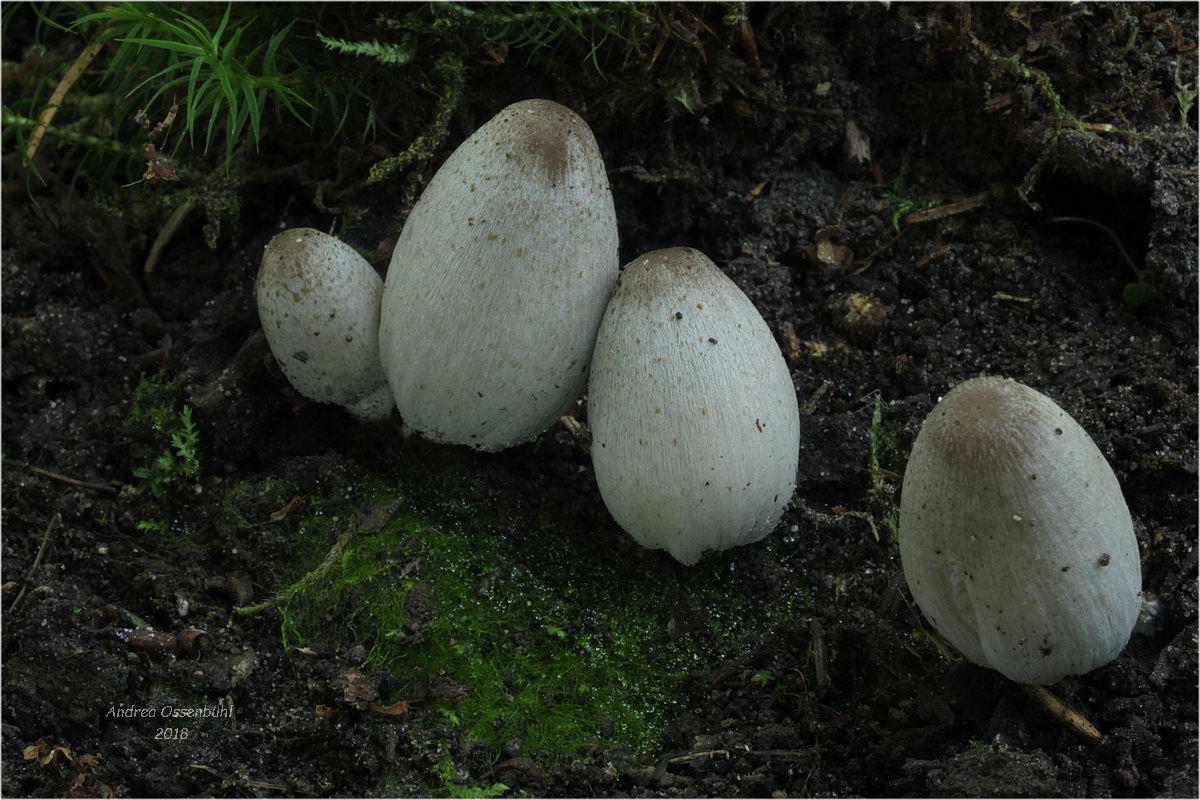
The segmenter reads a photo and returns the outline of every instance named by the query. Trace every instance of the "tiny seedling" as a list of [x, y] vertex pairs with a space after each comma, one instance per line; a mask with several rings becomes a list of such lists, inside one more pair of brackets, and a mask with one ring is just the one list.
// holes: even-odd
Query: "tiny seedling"
[[157, 520], [143, 520], [138, 522], [137, 526], [137, 530], [160, 535], [166, 535], [169, 533], [164, 522]]
[[1135, 273], [1136, 280], [1125, 285], [1122, 295], [1123, 300], [1128, 307], [1136, 308], [1146, 304], [1155, 299], [1157, 293], [1154, 287], [1149, 282], [1150, 271], [1145, 269], [1139, 269], [1134, 261], [1115, 232], [1109, 227], [1097, 221], [1088, 218], [1067, 216], [1054, 218], [1048, 221], [1055, 223], [1069, 222], [1086, 224], [1098, 228], [1108, 234], [1116, 246], [1123, 259]]
[[138, 523], [138, 530], [162, 536], [170, 536], [178, 532], [166, 520], [168, 505], [185, 496], [184, 492], [193, 486], [200, 473], [199, 448], [200, 433], [190, 406], [181, 403], [182, 391], [176, 382], [168, 379], [165, 372], [143, 378], [137, 387], [126, 429], [139, 442], [134, 451], [135, 460], [146, 458], [150, 462], [131, 471], [139, 481], [138, 490], [153, 497], [154, 515]]
[[[871, 493], [879, 503], [884, 504], [884, 471], [880, 463], [880, 451], [883, 445], [882, 414], [883, 405], [881, 392], [876, 392], [871, 425], [868, 431], [870, 443], [868, 466], [871, 483]], [[898, 537], [898, 528], [895, 514], [890, 510], [885, 513], [885, 522], [894, 542]], [[872, 522], [872, 528], [875, 532], [877, 542], [879, 538], [878, 531]]]
[[834, 525], [844, 518], [857, 519], [867, 523], [876, 542], [884, 541], [875, 517], [880, 514], [892, 541], [898, 540], [898, 525], [887, 487], [886, 476], [898, 477], [882, 467], [880, 456], [889, 454], [895, 450], [894, 436], [885, 432], [882, 423], [883, 403], [881, 394], [877, 391], [865, 398], [875, 397], [871, 423], [868, 429], [869, 445], [867, 468], [870, 482], [869, 491], [871, 511], [852, 510], [837, 506], [834, 514], [826, 514], [807, 508], [804, 515], [819, 523]]
[[192, 408], [186, 404], [180, 413], [178, 430], [169, 434], [170, 446], [148, 466], [134, 469], [134, 475], [142, 481], [138, 489], [148, 490], [159, 500], [165, 499], [170, 489], [183, 487], [187, 481], [197, 476], [200, 471], [197, 449], [199, 440], [199, 432], [192, 418]]
[[1183, 82], [1180, 77], [1180, 62], [1175, 62], [1174, 79], [1176, 90], [1176, 98], [1178, 105], [1181, 122], [1186, 125], [1191, 108], [1197, 98], [1198, 94], [1193, 84]]

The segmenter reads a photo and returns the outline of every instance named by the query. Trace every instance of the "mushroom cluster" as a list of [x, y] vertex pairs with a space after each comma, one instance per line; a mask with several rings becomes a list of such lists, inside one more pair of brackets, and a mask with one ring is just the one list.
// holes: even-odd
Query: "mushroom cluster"
[[773, 530], [794, 490], [799, 444], [798, 408], [790, 373], [766, 324], [745, 295], [702, 254], [685, 248], [648, 254], [627, 267], [625, 285], [614, 298], [620, 272], [615, 209], [599, 149], [589, 128], [574, 112], [548, 100], [529, 100], [509, 106], [467, 139], [439, 169], [404, 225], [384, 284], [361, 256], [334, 238], [306, 228], [282, 233], [267, 247], [255, 290], [271, 350], [295, 388], [310, 399], [341, 404], [363, 420], [383, 420], [395, 406], [406, 424], [432, 440], [494, 451], [530, 440], [555, 422], [586, 390], [594, 351], [600, 366], [591, 382], [592, 416], [599, 444], [593, 451], [601, 493], [617, 521], [645, 547], [666, 549], [683, 563], [693, 564], [703, 552], [755, 541]]
[[903, 480], [899, 527], [901, 559], [912, 595], [932, 625], [972, 662], [993, 668], [1020, 684], [1050, 684], [1068, 675], [1085, 673], [1112, 660], [1125, 646], [1141, 609], [1139, 553], [1130, 515], [1113, 471], [1091, 438], [1073, 418], [1046, 396], [1015, 381], [997, 377], [971, 379], [950, 390], [925, 420], [914, 445]]
[[[704, 552], [756, 541], [775, 528], [794, 491], [799, 451], [799, 412], [791, 374], [767, 325], [747, 297], [704, 255], [687, 247], [661, 250], [635, 258], [620, 274], [615, 210], [602, 159], [590, 128], [574, 112], [547, 100], [528, 100], [505, 108], [450, 156], [413, 209], [393, 253], [386, 284], [350, 246], [312, 229], [284, 231], [267, 246], [255, 289], [265, 335], [284, 373], [299, 392], [315, 400], [342, 404], [362, 420], [385, 420], [394, 406], [409, 426], [436, 441], [494, 451], [532, 439], [556, 421], [588, 389], [596, 481], [612, 517], [639, 542], [693, 565]], [[951, 391], [922, 427], [906, 472], [901, 509], [901, 554], [913, 595], [933, 624], [969, 658], [1025, 683], [1044, 683], [1103, 664], [1123, 648], [1140, 609], [1138, 554], [1129, 514], [1112, 471], [1084, 431], [1049, 399], [1015, 382], [985, 377]]]

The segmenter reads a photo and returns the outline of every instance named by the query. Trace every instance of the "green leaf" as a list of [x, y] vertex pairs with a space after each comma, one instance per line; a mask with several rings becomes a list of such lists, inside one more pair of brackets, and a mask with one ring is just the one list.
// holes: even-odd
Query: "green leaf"
[[[219, 42], [228, 24], [232, 8], [231, 2], [226, 5], [225, 13], [217, 30], [211, 37], [212, 43], [212, 47], [214, 54], [220, 47]], [[238, 32], [235, 36], [235, 40], [240, 37], [240, 33], [245, 28], [239, 28]], [[247, 26], [254, 20], [252, 18], [246, 22]]]
[[[206, 92], [205, 101], [210, 103], [208, 114], [209, 123], [207, 128], [203, 151], [208, 152], [212, 143], [213, 135], [217, 127], [219, 118], [222, 108], [222, 98], [219, 92], [214, 89]], [[215, 76], [209, 78], [202, 87], [207, 90], [219, 80]]]
[[263, 67], [264, 73], [273, 74], [277, 72], [276, 59], [276, 55], [279, 47], [290, 32], [295, 23], [294, 20], [271, 37], [268, 44], [263, 60]]
[[197, 89], [197, 84], [204, 66], [202, 61], [196, 60], [193, 64], [188, 80], [188, 86], [186, 103], [187, 121], [190, 138], [194, 147], [194, 137], [195, 127], [200, 118], [199, 109], [202, 98], [201, 93]]
[[260, 138], [260, 123], [262, 102], [265, 96], [265, 89], [256, 93], [251, 83], [245, 82], [242, 88], [246, 101], [243, 107], [249, 112], [251, 139], [255, 144], [256, 148]]
[[1156, 290], [1151, 286], [1144, 282], [1135, 282], [1125, 285], [1122, 296], [1124, 303], [1131, 308], [1136, 308], [1144, 305], [1152, 301], [1156, 298], [1157, 294]]
[[[183, 53], [194, 56], [203, 56], [207, 54], [204, 48], [196, 45], [159, 39], [135, 38], [123, 38], [117, 41], [124, 43], [135, 44], [173, 52]], [[171, 65], [176, 68], [179, 65]]]

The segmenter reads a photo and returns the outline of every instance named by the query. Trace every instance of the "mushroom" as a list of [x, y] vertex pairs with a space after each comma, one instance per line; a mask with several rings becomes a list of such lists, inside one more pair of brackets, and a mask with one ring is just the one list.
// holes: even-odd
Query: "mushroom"
[[794, 491], [799, 451], [799, 418], [796, 394], [788, 368], [767, 325], [746, 295], [703, 254], [688, 247], [650, 252], [627, 265], [603, 319], [597, 339], [589, 388], [589, 419], [593, 465], [603, 499], [614, 519], [637, 541], [648, 548], [664, 548], [685, 565], [695, 564], [705, 550], [722, 550], [761, 539], [774, 529]]
[[345, 406], [353, 415], [367, 422], [386, 419], [394, 403], [379, 360], [378, 329], [383, 282], [368, 262], [351, 247], [332, 236], [306, 227], [281, 232], [265, 248], [256, 284], [256, 299], [265, 337], [279, 365], [293, 387], [308, 399]]
[[436, 173], [406, 222], [392, 257], [383, 296], [380, 340], [382, 363], [404, 422], [431, 439], [493, 451], [531, 439], [559, 419], [584, 390], [596, 332], [619, 271], [617, 227], [612, 197], [599, 149], [587, 124], [571, 110], [548, 100], [527, 100], [507, 107], [466, 140]]
[[996, 376], [968, 380], [949, 391], [925, 421], [913, 447], [903, 482], [899, 529], [902, 564], [914, 599], [938, 632], [973, 662], [989, 667], [1022, 684], [1051, 684], [1068, 675], [1085, 673], [1112, 660], [1124, 648], [1139, 614], [1141, 582], [1138, 547], [1130, 516], [1115, 474], [1088, 434], [1061, 408], [1044, 395], [1018, 382]]

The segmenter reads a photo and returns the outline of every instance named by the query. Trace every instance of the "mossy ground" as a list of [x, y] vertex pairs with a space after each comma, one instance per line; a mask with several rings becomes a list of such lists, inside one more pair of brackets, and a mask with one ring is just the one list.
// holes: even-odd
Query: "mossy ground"
[[[466, 689], [463, 698], [431, 698], [413, 706], [410, 725], [425, 725], [447, 718], [468, 737], [492, 745], [498, 758], [502, 744], [519, 740], [525, 753], [552, 760], [590, 745], [626, 744], [635, 752], [652, 752], [666, 721], [680, 712], [678, 687], [692, 671], [737, 654], [744, 635], [796, 620], [808, 608], [802, 581], [783, 582], [784, 590], [765, 596], [747, 584], [755, 579], [732, 558], [710, 558], [693, 568], [682, 568], [662, 553], [612, 549], [607, 531], [597, 536], [591, 517], [568, 507], [537, 515], [540, 524], [530, 527], [527, 500], [509, 496], [478, 503], [462, 502], [460, 487], [472, 484], [482, 467], [471, 456], [452, 448], [414, 464], [401, 454], [375, 468], [366, 463], [349, 488], [307, 499], [309, 512], [296, 527], [292, 556], [270, 566], [281, 591], [319, 567], [348, 526], [357, 526], [348, 543], [319, 576], [280, 604], [284, 639], [292, 647], [319, 645], [340, 653], [358, 644], [368, 651], [362, 670], [401, 676], [445, 677]], [[761, 548], [761, 557], [799, 569], [801, 556], [780, 539]], [[407, 699], [401, 688], [396, 695], [377, 699], [381, 705]], [[688, 611], [705, 609], [699, 618]]]

